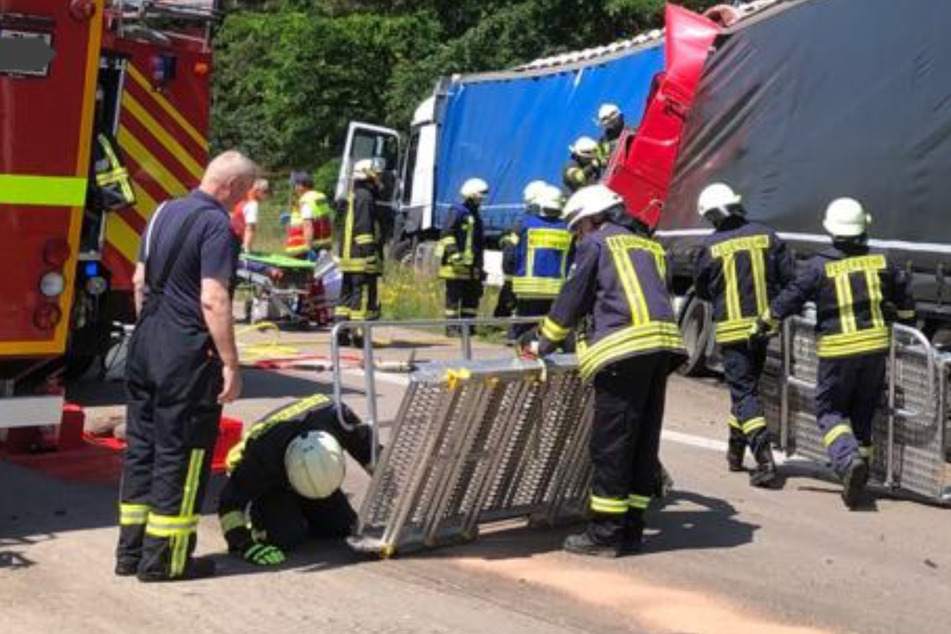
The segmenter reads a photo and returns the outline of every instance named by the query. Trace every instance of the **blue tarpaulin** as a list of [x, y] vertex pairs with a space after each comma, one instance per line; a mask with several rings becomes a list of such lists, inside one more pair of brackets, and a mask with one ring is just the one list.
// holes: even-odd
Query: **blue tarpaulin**
[[467, 178], [478, 177], [488, 181], [491, 192], [483, 207], [487, 233], [497, 233], [514, 223], [522, 211], [522, 190], [531, 180], [541, 179], [560, 186], [562, 168], [570, 156], [569, 147], [579, 135], [599, 136], [600, 132], [595, 120], [598, 107], [605, 102], [615, 103], [624, 110], [627, 125], [638, 125], [653, 76], [664, 68], [664, 54], [662, 42], [654, 46], [590, 66], [545, 75], [471, 81], [464, 78], [450, 85], [443, 125], [440, 131], [437, 166], [435, 226], [441, 226], [450, 205], [457, 200], [460, 187]]

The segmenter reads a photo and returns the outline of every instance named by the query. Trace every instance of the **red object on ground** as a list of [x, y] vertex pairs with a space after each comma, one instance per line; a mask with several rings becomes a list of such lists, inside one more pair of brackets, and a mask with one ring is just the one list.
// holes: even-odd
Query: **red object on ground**
[[83, 432], [85, 417], [82, 407], [76, 404], [66, 403], [63, 408], [59, 432], [57, 448], [61, 451], [80, 448], [84, 446]]
[[229, 450], [241, 441], [243, 430], [243, 423], [239, 420], [226, 417], [222, 417], [219, 428], [219, 435], [214, 449], [213, 456], [212, 468], [214, 472], [219, 472], [225, 470], [225, 463]]
[[624, 198], [628, 213], [651, 227], [655, 227], [659, 221], [667, 195], [687, 115], [692, 104], [709, 50], [719, 31], [718, 25], [709, 19], [678, 6], [668, 5], [666, 11], [666, 71], [655, 76], [652, 89], [640, 127], [635, 131], [626, 132], [619, 141], [619, 149], [609, 169], [605, 184]]

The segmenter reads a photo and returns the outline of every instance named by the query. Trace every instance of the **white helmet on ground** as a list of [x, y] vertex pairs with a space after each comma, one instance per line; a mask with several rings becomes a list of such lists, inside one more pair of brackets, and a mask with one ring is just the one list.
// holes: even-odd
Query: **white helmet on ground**
[[843, 197], [835, 200], [827, 207], [823, 224], [826, 231], [834, 237], [852, 238], [864, 235], [871, 223], [871, 217], [864, 209], [861, 203], [853, 198]]
[[723, 217], [730, 215], [735, 207], [741, 203], [742, 197], [738, 194], [729, 186], [723, 183], [713, 183], [704, 188], [698, 199], [698, 214], [704, 219], [708, 214], [715, 213]]
[[620, 108], [616, 104], [610, 103], [603, 103], [598, 110], [597, 121], [598, 125], [604, 127], [609, 125], [622, 115]]
[[598, 144], [593, 138], [586, 136], [581, 136], [569, 148], [572, 153], [578, 156], [588, 158], [593, 158], [596, 154], [598, 148]]
[[546, 216], [560, 216], [565, 203], [564, 197], [560, 189], [553, 185], [546, 184], [536, 197], [535, 202]]
[[480, 201], [489, 193], [489, 185], [483, 180], [479, 178], [470, 178], [464, 182], [460, 190], [460, 194], [464, 200], [474, 199]]
[[538, 196], [543, 192], [545, 188], [549, 186], [544, 180], [534, 180], [525, 187], [523, 191], [523, 200], [526, 205], [532, 205], [537, 203]]
[[292, 488], [303, 497], [311, 499], [320, 499], [328, 497], [341, 486], [345, 473], [345, 460], [342, 448], [336, 439], [329, 433], [322, 431], [309, 431], [292, 439], [285, 452], [285, 469]]
[[363, 181], [372, 179], [379, 175], [379, 171], [377, 165], [374, 159], [362, 159], [355, 162], [352, 174], [355, 181]]
[[569, 229], [574, 229], [579, 221], [584, 218], [593, 217], [610, 211], [624, 204], [623, 198], [604, 185], [596, 184], [579, 189], [569, 198], [564, 207], [564, 216], [567, 220]]

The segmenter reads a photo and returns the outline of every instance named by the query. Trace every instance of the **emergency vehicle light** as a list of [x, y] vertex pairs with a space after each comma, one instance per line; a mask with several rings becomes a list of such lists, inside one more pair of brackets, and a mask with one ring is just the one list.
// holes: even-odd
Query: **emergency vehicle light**
[[40, 292], [45, 296], [51, 298], [57, 297], [63, 293], [65, 289], [65, 277], [59, 272], [52, 271], [44, 274], [40, 281]]

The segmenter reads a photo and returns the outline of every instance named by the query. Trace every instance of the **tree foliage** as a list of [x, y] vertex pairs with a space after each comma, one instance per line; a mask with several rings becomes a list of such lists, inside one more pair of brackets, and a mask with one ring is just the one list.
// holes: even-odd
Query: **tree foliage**
[[[324, 167], [339, 154], [349, 120], [360, 120], [405, 128], [416, 105], [431, 92], [438, 76], [507, 68], [540, 57], [614, 41], [662, 25], [663, 0], [481, 0], [227, 0], [228, 13], [216, 36], [216, 65], [212, 119], [214, 147], [240, 147], [271, 169]], [[696, 9], [715, 4], [713, 0], [689, 0], [684, 4]]]

